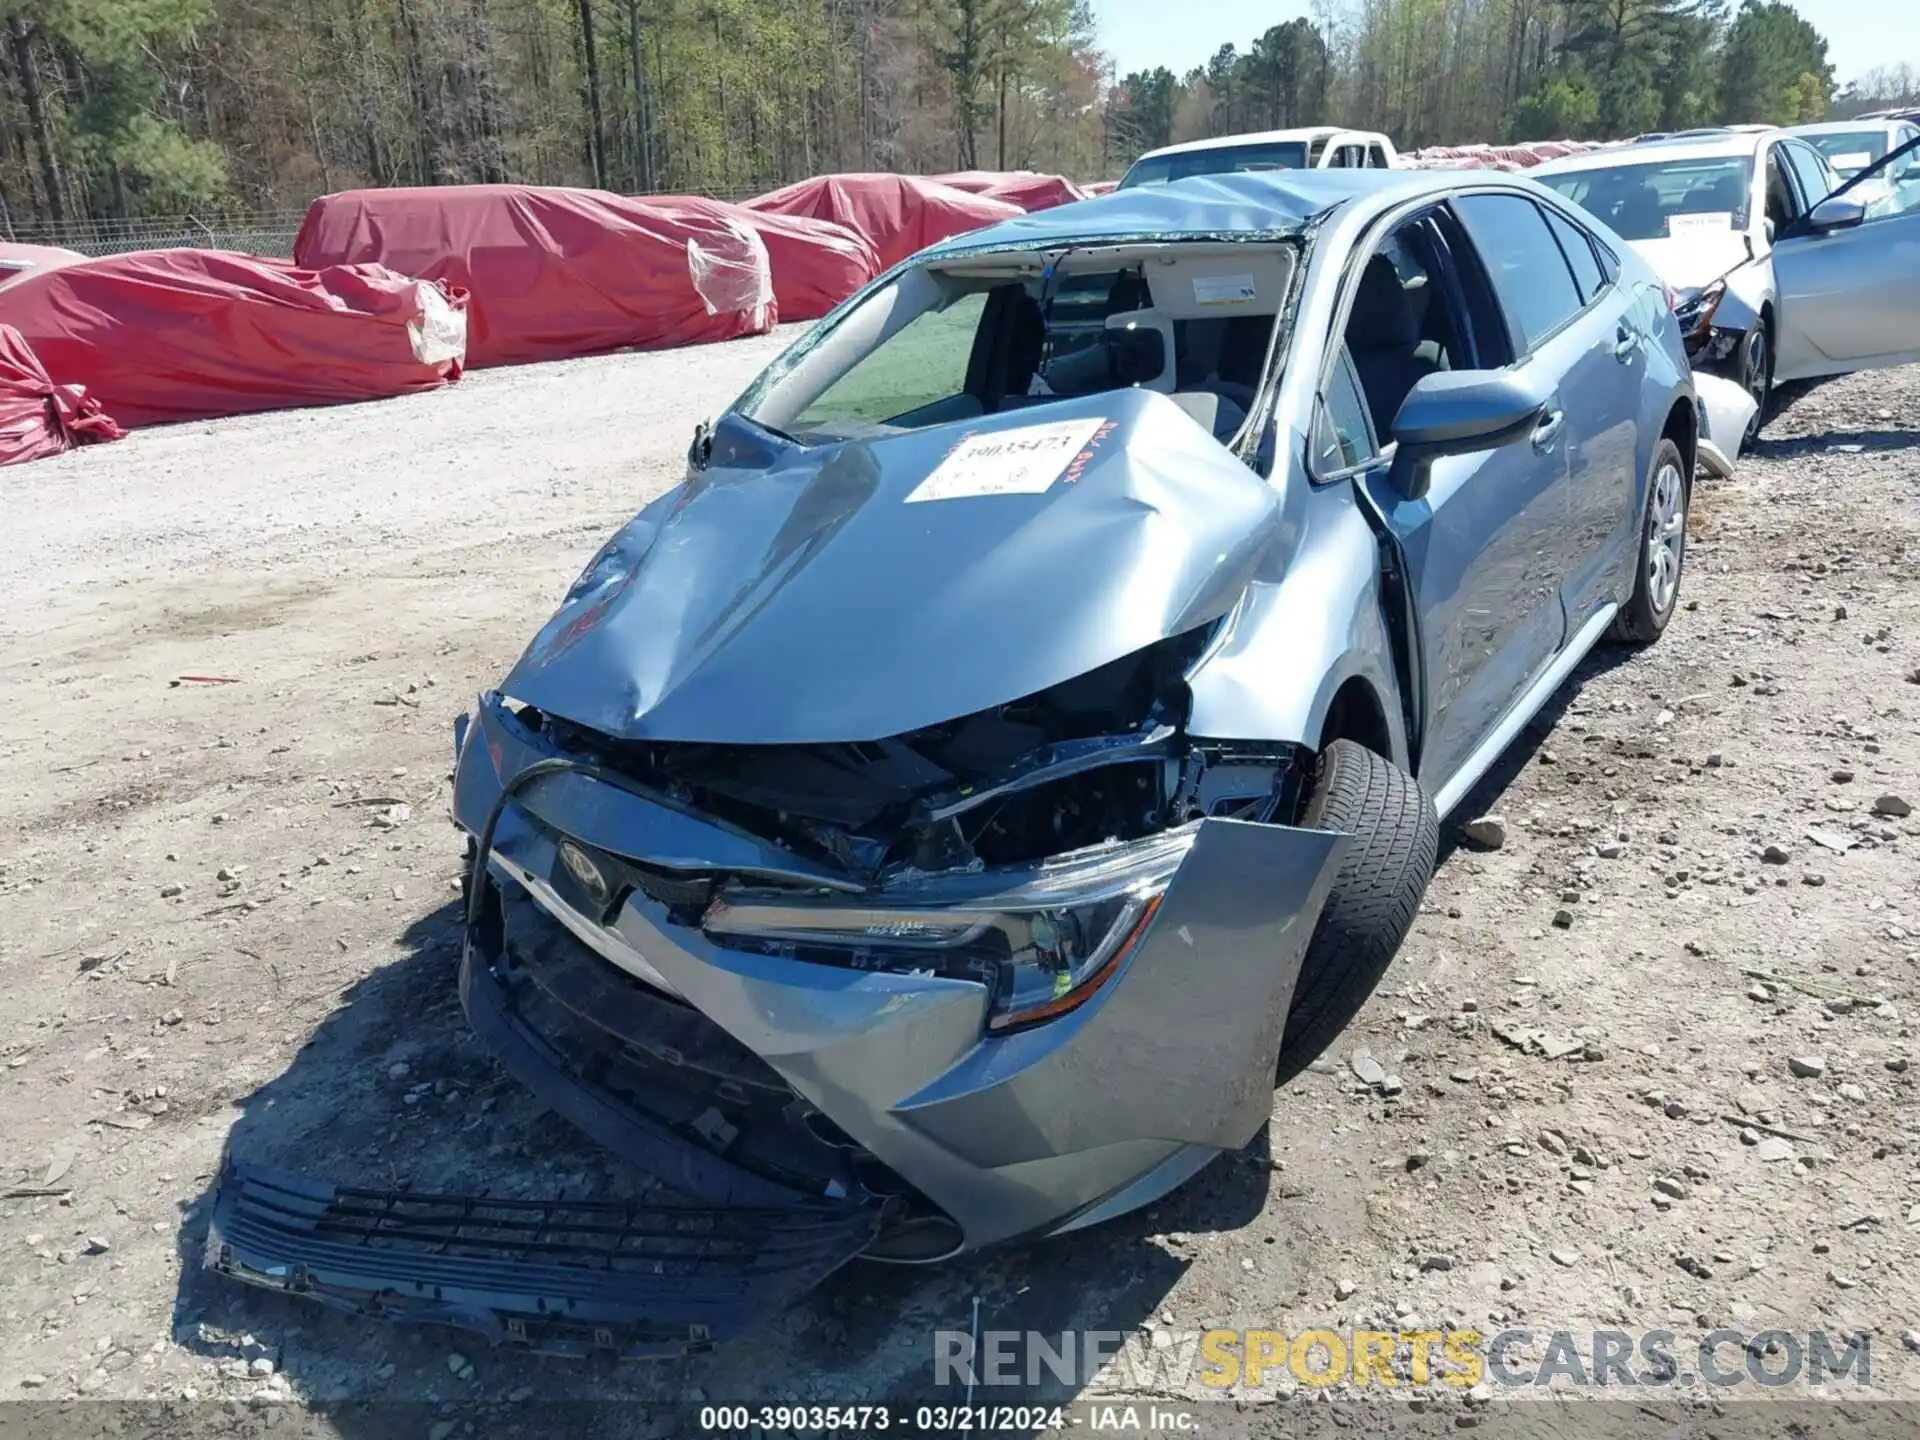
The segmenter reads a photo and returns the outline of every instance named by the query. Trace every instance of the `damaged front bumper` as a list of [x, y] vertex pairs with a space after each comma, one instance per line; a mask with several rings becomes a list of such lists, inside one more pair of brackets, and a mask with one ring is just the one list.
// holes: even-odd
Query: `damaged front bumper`
[[[984, 913], [1009, 894], [1029, 904], [1060, 870], [1055, 862], [1023, 871], [970, 868], [875, 884], [565, 757], [496, 695], [486, 695], [460, 739], [454, 817], [482, 846], [460, 989], [472, 1027], [499, 1060], [560, 1115], [705, 1214], [750, 1215], [776, 1253], [795, 1254], [794, 1227], [811, 1237], [781, 1281], [817, 1278], [850, 1256], [923, 1263], [991, 1243], [1076, 1229], [1150, 1202], [1256, 1135], [1270, 1113], [1274, 1070], [1293, 987], [1346, 836], [1217, 817], [1103, 848], [1095, 859], [1147, 856], [1165, 873], [1094, 990], [1064, 1013], [1002, 1027], [993, 984], [857, 952], [834, 964], [815, 946], [776, 954], [713, 932], [720, 901], [690, 920], [679, 876], [713, 878], [726, 904], [784, 915], [840, 906], [879, 921], [869, 933], [908, 936], [947, 906], [960, 916]], [[290, 1267], [313, 1262], [275, 1245], [276, 1230], [220, 1268], [286, 1289]], [[647, 1295], [647, 1320], [683, 1334], [681, 1306]], [[756, 1280], [763, 1313], [786, 1302]], [[459, 1322], [470, 1295], [431, 1317]]]
[[[1157, 1198], [1217, 1154], [1247, 1144], [1270, 1114], [1273, 1072], [1293, 984], [1346, 837], [1333, 833], [1209, 818], [1185, 826], [1185, 851], [1119, 970], [1089, 1001], [1061, 1017], [1000, 1034], [989, 1029], [993, 998], [987, 985], [943, 975], [825, 963], [735, 948], [670, 917], [671, 907], [637, 886], [599, 916], [574, 892], [561, 847], [678, 871], [717, 871], [865, 903], [879, 899], [844, 873], [655, 798], [578, 773], [551, 773], [498, 804], [507, 781], [554, 753], [495, 696], [484, 696], [461, 753], [454, 801], [457, 822], [478, 835], [499, 806], [491, 840], [491, 877], [510, 901], [520, 891], [596, 957], [648, 991], [680, 1001], [773, 1072], [853, 1159], [856, 1198], [873, 1198], [891, 1186], [953, 1226], [956, 1250], [1059, 1230]], [[1004, 874], [965, 872], [914, 882], [916, 896], [978, 897], [1018, 883]], [[731, 1131], [694, 1129], [688, 1141], [726, 1160]], [[550, 1067], [515, 1070], [539, 1094], [551, 1091]]]

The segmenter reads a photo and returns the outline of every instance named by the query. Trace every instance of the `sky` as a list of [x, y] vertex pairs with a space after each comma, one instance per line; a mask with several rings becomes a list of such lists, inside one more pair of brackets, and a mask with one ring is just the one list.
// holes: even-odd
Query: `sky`
[[[1163, 65], [1179, 75], [1205, 62], [1223, 42], [1231, 41], [1244, 53], [1255, 36], [1271, 26], [1308, 13], [1308, 6], [1295, 0], [1197, 0], [1185, 5], [1162, 0], [1092, 0], [1103, 47], [1122, 73]], [[1905, 63], [1920, 65], [1920, 24], [1914, 23], [1915, 0], [1792, 0], [1799, 13], [1826, 36], [1838, 87], [1877, 66]]]

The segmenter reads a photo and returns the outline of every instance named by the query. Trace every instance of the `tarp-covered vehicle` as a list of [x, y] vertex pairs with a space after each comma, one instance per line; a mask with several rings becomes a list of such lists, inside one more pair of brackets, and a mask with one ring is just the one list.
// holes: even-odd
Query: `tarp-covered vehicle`
[[882, 268], [873, 246], [859, 232], [827, 220], [763, 211], [698, 196], [656, 195], [643, 197], [648, 204], [669, 214], [683, 212], [711, 219], [724, 219], [755, 232], [767, 251], [779, 320], [785, 322], [817, 319], [873, 279]]
[[[1204, 177], [1026, 217], [936, 248], [835, 312], [695, 438], [684, 483], [646, 508], [596, 555], [504, 681], [456, 728], [455, 818], [472, 839], [461, 997], [482, 1043], [558, 1113], [681, 1197], [676, 1209], [563, 1241], [568, 1253], [618, 1245], [654, 1268], [561, 1273], [506, 1234], [464, 1242], [457, 1198], [375, 1250], [352, 1242], [404, 1199], [259, 1173], [232, 1157], [208, 1258], [236, 1277], [375, 1311], [489, 1325], [529, 1345], [650, 1352], [717, 1341], [854, 1255], [906, 1263], [1085, 1227], [1152, 1201], [1258, 1133], [1284, 1080], [1330, 1043], [1378, 981], [1415, 918], [1445, 816], [1602, 635], [1650, 643], [1676, 612], [1694, 463], [1727, 464], [1704, 431], [1677, 327], [1657, 280], [1620, 242], [1525, 180], [1381, 170]], [[727, 1238], [717, 1260], [683, 1238], [703, 1227]]]
[[1043, 172], [971, 170], [941, 174], [931, 177], [935, 183], [1006, 202], [1030, 213], [1087, 198], [1087, 192], [1067, 177]]
[[513, 184], [355, 190], [320, 197], [311, 205], [293, 247], [296, 263], [314, 266], [370, 262], [465, 289], [472, 298], [467, 363], [474, 367], [552, 360], [625, 348], [669, 348], [764, 333], [778, 321], [767, 249], [752, 229], [721, 215], [664, 209], [604, 191]]
[[377, 265], [335, 265], [313, 270], [281, 260], [221, 251], [171, 249], [127, 253], [30, 270], [0, 288], [0, 322], [18, 328], [56, 382], [80, 386], [126, 428], [292, 407], [345, 403], [434, 389], [459, 378], [466, 344], [465, 296]]
[[842, 225], [865, 237], [873, 246], [885, 270], [920, 249], [959, 234], [976, 230], [1022, 213], [1020, 207], [1005, 201], [952, 188], [921, 177], [886, 173], [854, 173], [823, 176], [797, 182], [747, 201], [746, 206], [758, 212], [815, 218]]
[[76, 444], [122, 438], [123, 430], [80, 385], [59, 385], [51, 379], [24, 338], [10, 326], [0, 325], [0, 466], [61, 454]]

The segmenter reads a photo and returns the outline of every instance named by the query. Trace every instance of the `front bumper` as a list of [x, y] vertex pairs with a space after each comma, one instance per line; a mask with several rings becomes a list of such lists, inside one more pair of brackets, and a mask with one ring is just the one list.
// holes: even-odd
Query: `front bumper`
[[[1193, 1173], [1210, 1156], [1248, 1143], [1270, 1114], [1274, 1066], [1296, 976], [1346, 837], [1334, 833], [1204, 819], [1148, 928], [1114, 979], [1078, 1010], [1028, 1030], [988, 1035], [986, 987], [943, 977], [847, 968], [728, 949], [669, 917], [668, 907], [636, 889], [609, 916], [589, 916], [568, 903], [555, 865], [562, 836], [652, 866], [775, 876], [849, 890], [855, 882], [705, 818], [581, 774], [559, 773], [525, 786], [500, 808], [488, 861], [494, 882], [525, 893], [600, 960], [658, 994], [682, 1001], [757, 1058], [844, 1139], [858, 1167], [904, 1180], [915, 1202], [952, 1221], [965, 1248], [1064, 1229], [1147, 1202]], [[460, 754], [454, 801], [457, 821], [479, 834], [511, 776], [552, 753], [493, 696], [484, 696]], [[605, 1124], [581, 1127], [659, 1174], [658, 1152], [618, 1139]], [[723, 1112], [723, 1125], [692, 1137], [719, 1156], [739, 1127]], [[525, 1083], [550, 1097], [551, 1078], [501, 1052]]]

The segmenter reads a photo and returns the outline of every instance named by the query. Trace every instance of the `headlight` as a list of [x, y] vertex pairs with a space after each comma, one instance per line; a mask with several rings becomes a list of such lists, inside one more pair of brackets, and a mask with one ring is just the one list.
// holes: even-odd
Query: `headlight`
[[1716, 282], [1690, 295], [1676, 296], [1673, 302], [1673, 310], [1684, 338], [1690, 342], [1703, 338], [1710, 327], [1718, 306], [1727, 291], [1723, 281]]
[[892, 969], [979, 980], [993, 990], [988, 1029], [1005, 1031], [1055, 1018], [1081, 1006], [1113, 977], [1145, 931], [1198, 830], [1194, 824], [1138, 842], [1077, 852], [1014, 875], [992, 872], [896, 885], [872, 903], [851, 906], [843, 900], [790, 899], [761, 892], [733, 892], [714, 902], [702, 920], [703, 930], [726, 943], [874, 969]]

